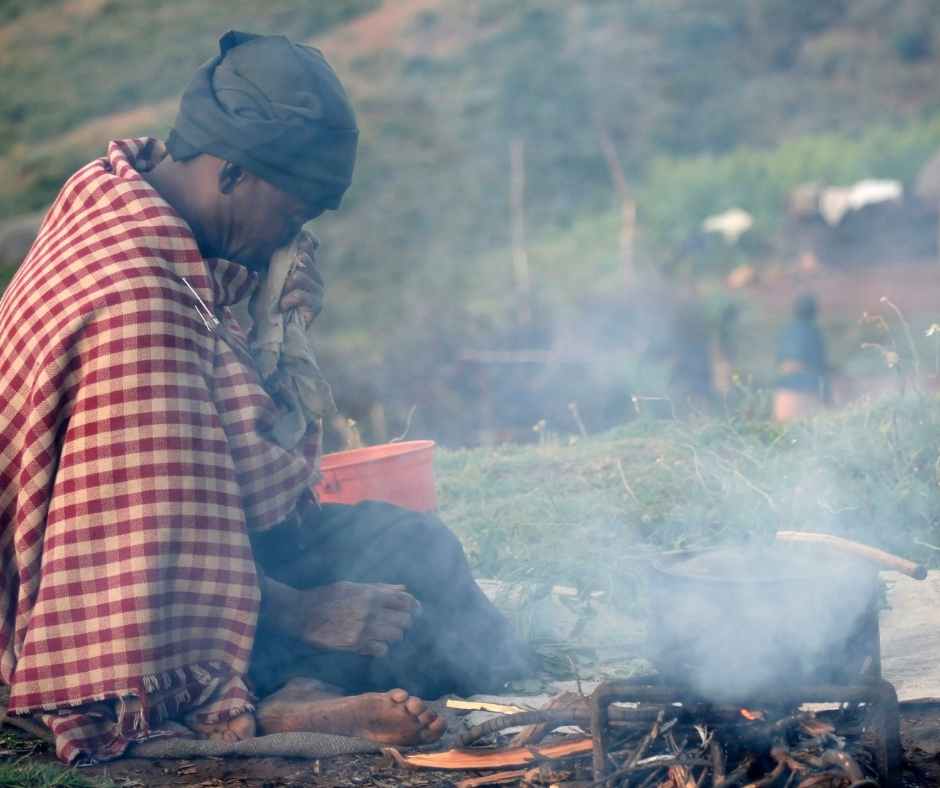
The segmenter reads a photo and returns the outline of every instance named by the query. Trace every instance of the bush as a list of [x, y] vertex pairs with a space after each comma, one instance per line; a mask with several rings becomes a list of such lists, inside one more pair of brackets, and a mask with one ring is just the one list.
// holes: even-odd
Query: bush
[[919, 170], [940, 145], [940, 115], [927, 120], [900, 128], [876, 126], [855, 137], [840, 135], [809, 135], [765, 151], [742, 149], [725, 156], [702, 156], [683, 159], [659, 157], [652, 162], [640, 192], [639, 209], [641, 226], [659, 250], [673, 249], [698, 230], [700, 223], [708, 216], [737, 206], [754, 214], [755, 226], [750, 232], [758, 239], [770, 244], [775, 240], [785, 216], [788, 194], [797, 185], [812, 181], [833, 185], [848, 185], [862, 178], [892, 178], [901, 180], [909, 189]]

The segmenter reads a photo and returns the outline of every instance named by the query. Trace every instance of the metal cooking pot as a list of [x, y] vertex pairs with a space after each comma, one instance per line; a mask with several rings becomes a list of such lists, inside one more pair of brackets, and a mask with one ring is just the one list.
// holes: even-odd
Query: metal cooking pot
[[670, 554], [654, 561], [650, 568], [648, 637], [652, 657], [663, 679], [715, 697], [759, 694], [762, 689], [824, 683], [857, 683], [865, 678], [880, 675], [880, 650], [878, 626], [879, 588], [877, 567], [850, 557], [827, 555], [823, 558], [777, 544], [764, 547], [731, 548]]

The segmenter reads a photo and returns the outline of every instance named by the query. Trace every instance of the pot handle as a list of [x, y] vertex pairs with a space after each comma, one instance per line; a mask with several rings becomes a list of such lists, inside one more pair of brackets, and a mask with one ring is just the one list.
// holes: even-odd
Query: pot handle
[[858, 557], [880, 565], [884, 569], [894, 570], [918, 580], [924, 580], [927, 576], [927, 570], [924, 565], [910, 561], [873, 547], [829, 534], [793, 531], [777, 531], [776, 536], [777, 542], [798, 543], [810, 543], [822, 545], [832, 548], [840, 552]]

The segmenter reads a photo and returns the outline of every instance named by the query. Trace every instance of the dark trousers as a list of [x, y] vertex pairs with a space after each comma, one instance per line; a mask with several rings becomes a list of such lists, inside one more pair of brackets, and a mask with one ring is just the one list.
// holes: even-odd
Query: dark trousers
[[300, 526], [281, 526], [253, 538], [254, 559], [269, 577], [296, 588], [308, 588], [342, 581], [401, 584], [420, 602], [423, 609], [402, 641], [392, 645], [387, 656], [376, 658], [340, 652], [319, 652], [299, 641], [273, 631], [260, 620], [249, 674], [258, 694], [267, 695], [295, 676], [318, 678], [350, 692], [375, 691], [401, 687], [418, 696], [432, 699], [448, 693], [465, 694], [498, 690], [507, 680], [524, 675], [529, 666], [524, 647], [518, 642], [508, 621], [495, 609], [476, 584], [459, 541], [436, 517], [377, 502], [366, 502], [354, 506], [336, 505], [310, 506]]

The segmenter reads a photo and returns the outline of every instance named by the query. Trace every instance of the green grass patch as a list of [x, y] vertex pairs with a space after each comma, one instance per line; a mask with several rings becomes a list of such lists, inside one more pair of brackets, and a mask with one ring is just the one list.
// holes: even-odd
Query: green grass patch
[[506, 580], [570, 584], [584, 589], [608, 591], [610, 600], [627, 608], [636, 604], [643, 561], [657, 551], [769, 540], [777, 530], [810, 530], [842, 535], [940, 566], [940, 400], [914, 394], [822, 416], [806, 424], [788, 426], [719, 420], [690, 423], [644, 420], [602, 435], [567, 442], [548, 436], [538, 447], [507, 447], [441, 452], [436, 466], [443, 518], [460, 535], [479, 575]]
[[68, 769], [53, 763], [28, 762], [24, 759], [14, 762], [0, 764], [0, 788], [111, 788], [115, 784], [109, 780], [93, 779], [74, 769]]

